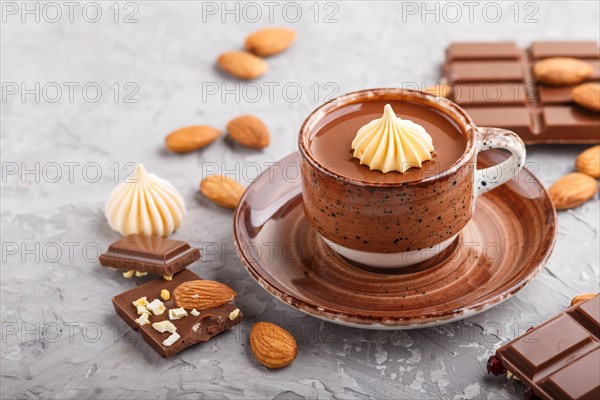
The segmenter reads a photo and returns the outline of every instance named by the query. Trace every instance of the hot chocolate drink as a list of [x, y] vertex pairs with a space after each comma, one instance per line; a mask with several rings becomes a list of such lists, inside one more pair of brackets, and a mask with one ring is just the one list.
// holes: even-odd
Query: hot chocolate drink
[[[405, 89], [383, 88], [350, 93], [324, 104], [309, 115], [300, 129], [299, 146], [301, 157], [302, 197], [306, 219], [333, 249], [346, 258], [372, 266], [389, 268], [415, 264], [439, 254], [452, 243], [471, 218], [477, 196], [500, 185], [514, 177], [524, 163], [525, 149], [521, 140], [513, 133], [502, 129], [477, 127], [466, 113], [453, 103], [430, 94]], [[482, 169], [476, 169], [477, 152], [493, 148], [505, 149], [511, 153], [510, 157], [498, 165]]]
[[[310, 139], [310, 149], [317, 162], [331, 171], [354, 180], [372, 183], [399, 183], [413, 181], [436, 175], [446, 170], [451, 166], [462, 156], [465, 151], [467, 140], [456, 123], [447, 116], [425, 105], [394, 100], [373, 100], [347, 104], [332, 111], [317, 123]], [[353, 156], [351, 144], [360, 128], [371, 121], [381, 117], [386, 104], [390, 104], [392, 108], [398, 117], [412, 121], [422, 126], [432, 138], [435, 149], [432, 155], [432, 159], [424, 162], [422, 168], [411, 168], [403, 173], [394, 171], [385, 173], [377, 170], [370, 170], [369, 166], [360, 164], [359, 160]]]

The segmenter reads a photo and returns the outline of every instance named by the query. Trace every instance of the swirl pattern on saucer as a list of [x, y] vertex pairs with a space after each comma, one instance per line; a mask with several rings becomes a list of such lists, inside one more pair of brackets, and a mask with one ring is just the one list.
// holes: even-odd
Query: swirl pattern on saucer
[[431, 160], [434, 149], [431, 137], [422, 126], [412, 121], [398, 117], [388, 103], [384, 108], [383, 116], [368, 123], [360, 129], [352, 143], [353, 156], [359, 159], [361, 164], [367, 164], [371, 170], [378, 170], [384, 173], [395, 171], [403, 173], [410, 168], [417, 167], [421, 168], [423, 161]]
[[114, 188], [110, 195], [105, 207], [105, 214], [111, 228], [123, 235], [139, 233], [166, 237], [173, 232], [180, 226], [186, 211], [183, 198], [171, 183], [153, 174], [147, 172], [143, 165], [138, 163], [134, 174]]

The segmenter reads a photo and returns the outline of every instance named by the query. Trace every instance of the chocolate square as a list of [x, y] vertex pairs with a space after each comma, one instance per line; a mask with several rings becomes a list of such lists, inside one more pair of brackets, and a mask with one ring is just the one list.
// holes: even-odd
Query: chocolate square
[[520, 105], [530, 100], [528, 91], [531, 91], [531, 88], [526, 88], [524, 84], [518, 83], [496, 83], [492, 84], [476, 83], [455, 84], [452, 89], [454, 100], [464, 106], [471, 106]]
[[454, 43], [449, 46], [447, 50], [447, 58], [450, 60], [478, 60], [511, 59], [518, 59], [520, 56], [520, 51], [514, 42], [465, 42], [461, 43]]
[[584, 109], [580, 107], [557, 106], [546, 106], [542, 108], [542, 120], [545, 132], [549, 135], [558, 135], [562, 132], [570, 131], [571, 137], [579, 137], [583, 138], [595, 135], [600, 140], [600, 120], [598, 113]]
[[124, 270], [133, 270], [150, 273], [156, 275], [172, 275], [186, 268], [187, 266], [200, 258], [200, 251], [192, 247], [186, 242], [153, 236], [147, 236], [140, 234], [133, 234], [127, 236], [116, 242], [110, 245], [106, 253], [102, 254], [99, 258], [101, 265], [108, 267]]
[[464, 107], [465, 111], [470, 115], [479, 126], [494, 127], [500, 126], [516, 133], [521, 136], [531, 137], [533, 133], [533, 128], [530, 114], [527, 108], [514, 106], [508, 107], [487, 107]]
[[524, 71], [522, 63], [516, 60], [466, 61], [461, 60], [452, 63], [448, 71], [449, 73], [448, 80], [455, 83], [474, 82], [519, 82], [524, 81]]
[[593, 58], [597, 58], [600, 57], [600, 49], [597, 42], [591, 41], [586, 42], [560, 41], [536, 41], [538, 42], [533, 42], [530, 49], [531, 55], [534, 59], [539, 59], [553, 57]]
[[[230, 314], [237, 308], [233, 300], [221, 306], [209, 309], [199, 310], [200, 315], [196, 316], [192, 315], [190, 311], [186, 309], [188, 315], [178, 320], [170, 320], [177, 327], [176, 331], [181, 337], [170, 346], [165, 346], [162, 342], [170, 336], [169, 332], [161, 333], [152, 327], [152, 323], [169, 320], [168, 309], [179, 308], [174, 300], [173, 290], [182, 283], [202, 279], [197, 275], [187, 269], [175, 275], [171, 281], [160, 279], [153, 280], [116, 296], [112, 300], [116, 313], [132, 328], [140, 331], [145, 341], [159, 354], [163, 357], [169, 357], [195, 344], [204, 342], [240, 323], [242, 319], [241, 311], [232, 321]], [[146, 297], [149, 303], [157, 298], [163, 302], [167, 310], [162, 315], [153, 315], [149, 317], [150, 323], [142, 326], [138, 325], [135, 321], [139, 316], [136, 308], [132, 303], [142, 297]], [[162, 288], [169, 291], [171, 298], [165, 301], [161, 299], [160, 295]]]
[[600, 399], [600, 295], [589, 300], [579, 303], [534, 329], [499, 348], [497, 352], [505, 368], [534, 390], [535, 394], [545, 400], [560, 399]]
[[538, 90], [540, 102], [544, 104], [554, 104], [569, 103], [573, 101], [572, 96], [572, 92], [576, 85], [570, 85], [568, 86], [540, 86]]

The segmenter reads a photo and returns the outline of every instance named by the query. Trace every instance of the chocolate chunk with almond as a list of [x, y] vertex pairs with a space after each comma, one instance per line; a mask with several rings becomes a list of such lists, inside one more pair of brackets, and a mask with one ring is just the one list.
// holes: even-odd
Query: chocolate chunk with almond
[[[235, 292], [224, 284], [203, 280], [196, 274], [187, 269], [173, 276], [172, 280], [157, 279], [115, 296], [112, 300], [116, 312], [132, 329], [139, 330], [146, 342], [159, 354], [164, 357], [169, 357], [195, 344], [206, 341], [240, 323], [243, 315], [234, 302]], [[202, 309], [195, 307], [196, 301]], [[167, 292], [174, 295], [166, 296]], [[187, 300], [182, 302], [182, 298]]]

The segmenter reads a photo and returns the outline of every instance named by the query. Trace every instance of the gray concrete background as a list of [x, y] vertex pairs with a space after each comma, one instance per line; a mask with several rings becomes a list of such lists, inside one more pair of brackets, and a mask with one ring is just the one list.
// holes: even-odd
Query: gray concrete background
[[[456, 13], [439, 2], [439, 22], [417, 2], [405, 6], [390, 2], [303, 2], [297, 23], [296, 6], [283, 3], [209, 3], [153, 1], [122, 2], [114, 6], [111, 2], [76, 3], [70, 23], [68, 6], [58, 1], [62, 16], [56, 23], [56, 7], [28, 1], [29, 10], [39, 6], [39, 23], [34, 14], [24, 14], [22, 2], [2, 2], [1, 59], [3, 90], [1, 127], [2, 185], [2, 266], [0, 272], [2, 336], [0, 384], [3, 398], [39, 399], [92, 398], [280, 398], [374, 398], [521, 399], [520, 389], [500, 378], [487, 377], [484, 361], [502, 343], [563, 309], [574, 295], [599, 290], [599, 197], [576, 209], [560, 213], [557, 245], [545, 271], [515, 297], [484, 314], [457, 323], [417, 331], [381, 332], [346, 328], [316, 320], [277, 302], [251, 280], [235, 256], [231, 234], [232, 212], [213, 205], [197, 193], [202, 174], [224, 170], [248, 184], [260, 169], [295, 150], [297, 129], [306, 115], [329, 95], [370, 87], [436, 83], [445, 46], [452, 40], [515, 40], [523, 46], [536, 39], [599, 39], [599, 12], [598, 2], [516, 2], [476, 3], [471, 23], [466, 2], [456, 2], [463, 15], [455, 23]], [[159, 357], [116, 317], [109, 298], [137, 284], [99, 266], [97, 252], [119, 237], [104, 221], [103, 207], [110, 190], [130, 172], [127, 162], [142, 161], [148, 170], [171, 181], [185, 198], [189, 214], [174, 237], [204, 248], [204, 260], [191, 268], [205, 278], [221, 280], [239, 292], [238, 304], [247, 316], [241, 328], [166, 360]], [[269, 7], [273, 7], [274, 23], [289, 25], [298, 31], [297, 43], [287, 52], [268, 60], [272, 70], [254, 84], [240, 84], [218, 72], [214, 65], [219, 52], [241, 47], [246, 34], [269, 24]], [[272, 131], [272, 144], [263, 151], [249, 151], [223, 139], [198, 153], [178, 157], [163, 150], [163, 138], [173, 129], [190, 124], [209, 124], [223, 129], [229, 119], [244, 112], [261, 116]], [[269, 372], [254, 360], [246, 339], [253, 322], [270, 320], [294, 331], [300, 346], [299, 357], [290, 368]], [[541, 146], [528, 148], [528, 164], [545, 186], [572, 170], [575, 156], [586, 146]], [[223, 14], [223, 6], [240, 12]], [[257, 7], [263, 15], [254, 23]], [[22, 98], [23, 89], [34, 90]], [[103, 13], [97, 20], [96, 5]]]

